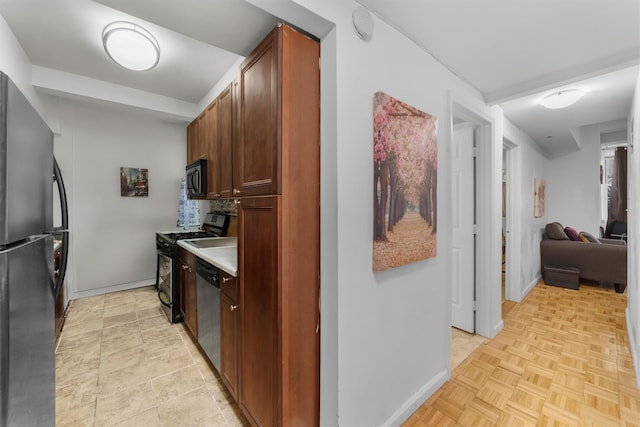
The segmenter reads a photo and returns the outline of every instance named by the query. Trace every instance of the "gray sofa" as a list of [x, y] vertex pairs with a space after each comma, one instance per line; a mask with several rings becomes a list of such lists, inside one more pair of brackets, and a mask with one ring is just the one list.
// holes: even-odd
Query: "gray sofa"
[[575, 241], [563, 238], [558, 238], [557, 233], [551, 232], [548, 225], [540, 243], [541, 263], [542, 272], [544, 278], [545, 266], [562, 267], [572, 267], [578, 269], [580, 278], [595, 281], [613, 283], [617, 293], [623, 293], [627, 284], [627, 248], [624, 241], [608, 239], [597, 239], [598, 243], [593, 242]]

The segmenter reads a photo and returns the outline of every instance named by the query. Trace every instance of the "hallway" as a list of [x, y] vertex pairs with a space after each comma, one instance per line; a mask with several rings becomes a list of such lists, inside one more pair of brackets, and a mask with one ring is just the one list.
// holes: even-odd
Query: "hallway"
[[521, 303], [516, 305], [504, 319], [504, 329], [493, 339], [482, 345], [452, 373], [452, 378], [410, 417], [404, 426], [446, 426], [451, 425], [474, 426], [540, 426], [561, 425], [640, 426], [640, 392], [636, 385], [625, 320], [626, 294], [616, 294], [614, 290], [584, 285], [577, 291], [547, 286], [541, 281]]

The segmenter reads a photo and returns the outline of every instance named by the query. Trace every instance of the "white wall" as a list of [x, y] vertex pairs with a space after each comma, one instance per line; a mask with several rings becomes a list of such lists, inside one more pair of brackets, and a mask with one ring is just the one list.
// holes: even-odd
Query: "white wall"
[[546, 185], [546, 201], [545, 206], [548, 222], [559, 222], [564, 226], [570, 226], [578, 231], [585, 231], [597, 236], [599, 235], [600, 217], [599, 209], [600, 201], [599, 167], [600, 161], [600, 131], [598, 125], [592, 125], [581, 128], [581, 147], [580, 151], [550, 160]]
[[[70, 299], [155, 283], [156, 265], [155, 231], [175, 227], [180, 184], [186, 160], [185, 124], [160, 120], [132, 111], [124, 111], [111, 107], [65, 99], [51, 98], [50, 107], [56, 129], [54, 147], [66, 184], [69, 202], [71, 253], [67, 289]], [[120, 197], [119, 179], [120, 167], [148, 168], [149, 172], [149, 197]]]
[[634, 360], [637, 385], [640, 387], [640, 267], [639, 263], [640, 257], [640, 184], [640, 136], [640, 75], [636, 84], [633, 105], [630, 113], [628, 127], [632, 136], [632, 149], [628, 150], [628, 231], [629, 235], [628, 244], [628, 279], [627, 296], [628, 300], [627, 319], [627, 325], [630, 341], [631, 350]]
[[32, 69], [31, 62], [18, 42], [10, 28], [2, 16], [0, 14], [0, 71], [7, 74], [45, 120], [46, 122], [46, 112], [40, 95], [36, 92], [31, 83]]
[[547, 220], [550, 207], [549, 193], [547, 193], [545, 214], [541, 217], [535, 219], [533, 206], [534, 198], [534, 178], [541, 178], [545, 180], [549, 189], [549, 178], [548, 174], [549, 162], [532, 139], [523, 131], [505, 118], [505, 137], [513, 144], [518, 162], [517, 168], [513, 168], [509, 171], [510, 177], [519, 185], [515, 190], [514, 199], [508, 209], [515, 209], [520, 221], [520, 230], [515, 230], [518, 236], [512, 236], [515, 240], [519, 240], [520, 250], [518, 254], [519, 258], [515, 263], [519, 266], [519, 270], [516, 274], [516, 294], [510, 296], [516, 301], [521, 301], [540, 279], [541, 275], [540, 254], [540, 242]]

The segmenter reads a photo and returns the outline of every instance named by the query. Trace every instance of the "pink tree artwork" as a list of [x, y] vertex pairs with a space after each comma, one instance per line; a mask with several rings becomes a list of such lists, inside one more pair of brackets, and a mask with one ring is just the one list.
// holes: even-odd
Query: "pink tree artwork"
[[436, 256], [437, 240], [437, 118], [404, 103], [382, 92], [376, 92], [373, 98], [373, 193], [374, 197], [373, 214], [373, 271], [379, 271], [400, 266]]

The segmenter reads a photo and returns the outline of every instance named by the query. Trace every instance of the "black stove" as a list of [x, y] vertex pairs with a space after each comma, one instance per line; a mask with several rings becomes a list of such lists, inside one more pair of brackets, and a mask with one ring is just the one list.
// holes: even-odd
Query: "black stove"
[[191, 239], [213, 237], [225, 237], [229, 226], [230, 219], [230, 215], [221, 213], [208, 213], [201, 230], [191, 230], [163, 232], [156, 233], [157, 262], [157, 278], [156, 283], [158, 291], [158, 295], [168, 319], [172, 324], [182, 320], [181, 314], [179, 308], [179, 288], [177, 285], [177, 280], [178, 274], [176, 257], [176, 241], [184, 239]]
[[188, 239], [212, 237], [225, 237], [229, 226], [230, 218], [228, 214], [212, 212], [207, 214], [201, 230], [191, 230], [164, 232], [156, 233], [156, 245], [158, 250], [171, 257], [175, 250], [176, 241], [184, 239]]
[[190, 239], [212, 237], [222, 237], [214, 232], [203, 230], [197, 230], [185, 231], [183, 232], [162, 232], [156, 233], [156, 246], [158, 251], [164, 253], [165, 255], [172, 256], [175, 251], [176, 241], [183, 239]]

